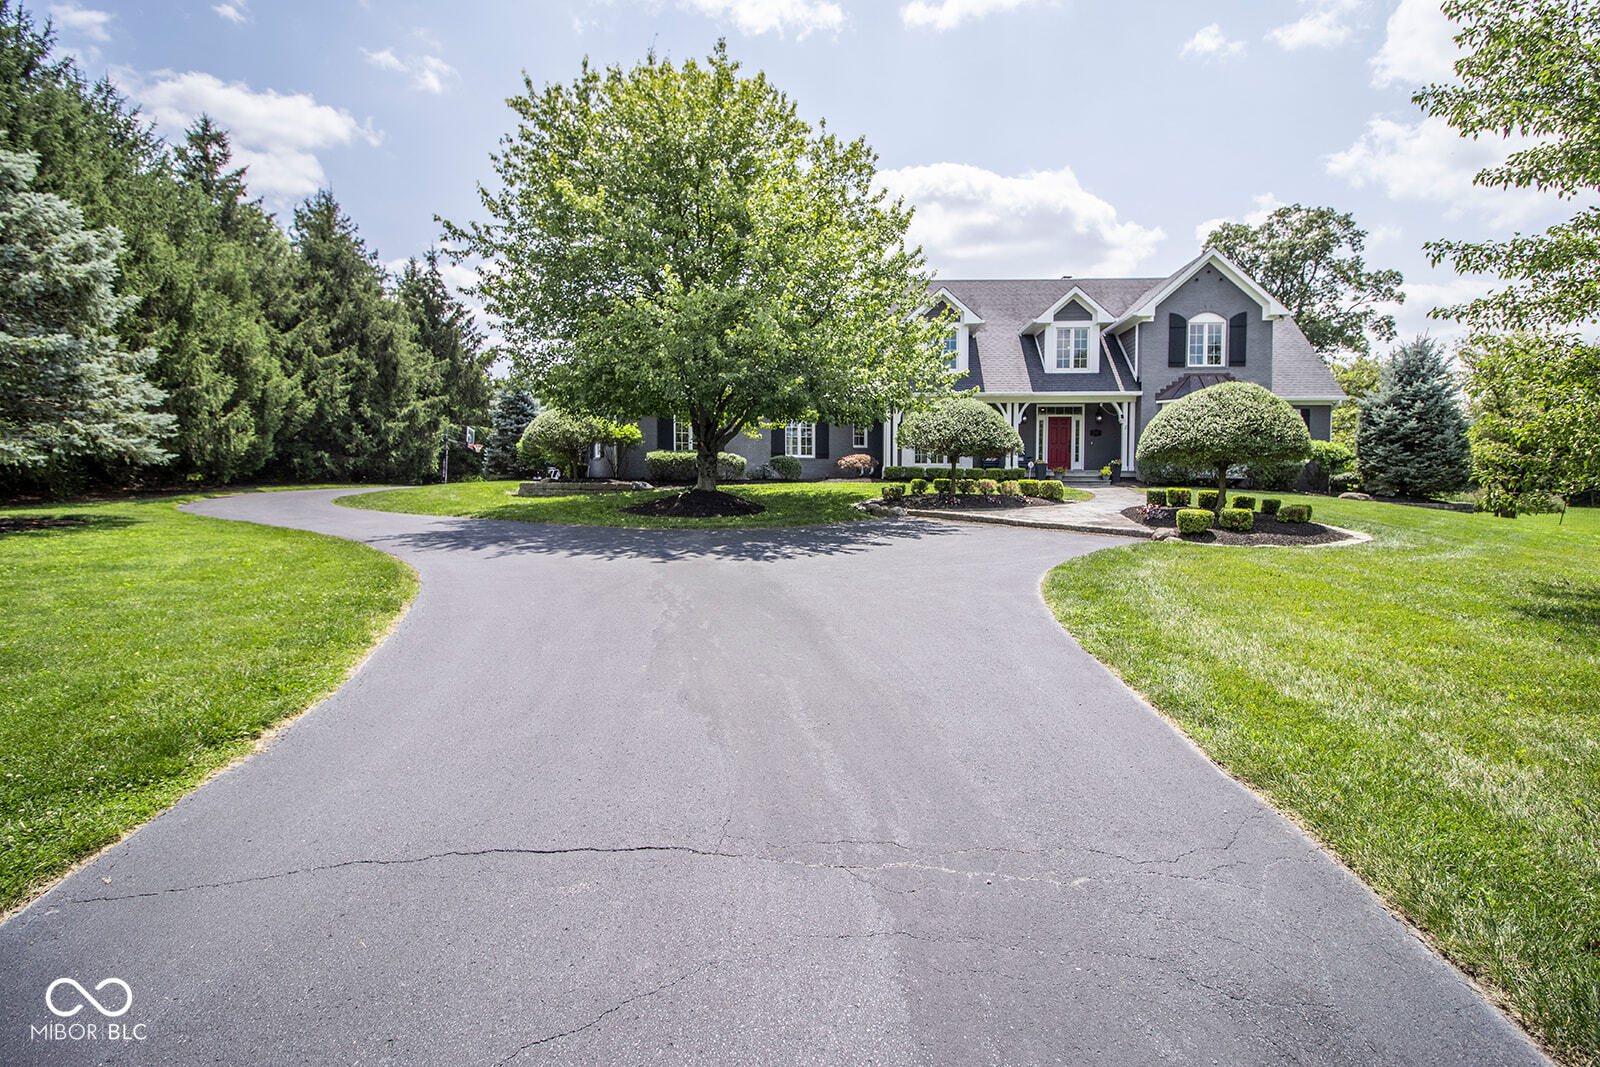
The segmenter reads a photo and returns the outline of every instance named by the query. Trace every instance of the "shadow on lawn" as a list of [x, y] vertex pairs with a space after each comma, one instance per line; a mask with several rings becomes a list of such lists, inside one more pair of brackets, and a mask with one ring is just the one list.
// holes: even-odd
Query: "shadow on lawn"
[[1590, 640], [1600, 640], [1600, 584], [1563, 579], [1536, 581], [1527, 586], [1528, 597], [1520, 603], [1512, 604], [1512, 611], [1530, 620], [1556, 623]]
[[950, 536], [960, 532], [956, 527], [913, 520], [884, 520], [805, 527], [735, 530], [649, 530], [525, 523], [502, 520], [452, 519], [450, 528], [389, 535], [368, 540], [373, 546], [464, 551], [498, 556], [527, 553], [665, 562], [699, 558], [712, 558], [759, 562], [863, 553], [898, 542]]
[[0, 537], [24, 536], [43, 537], [90, 531], [120, 528], [134, 525], [144, 521], [127, 516], [90, 513], [68, 513], [43, 515], [0, 515]]

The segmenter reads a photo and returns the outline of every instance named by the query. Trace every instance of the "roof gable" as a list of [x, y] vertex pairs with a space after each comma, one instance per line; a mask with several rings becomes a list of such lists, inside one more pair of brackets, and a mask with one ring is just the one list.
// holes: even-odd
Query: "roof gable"
[[1149, 289], [1132, 303], [1113, 325], [1113, 329], [1131, 321], [1147, 321], [1154, 318], [1157, 306], [1202, 269], [1207, 266], [1213, 266], [1224, 276], [1261, 306], [1265, 319], [1276, 319], [1289, 317], [1289, 310], [1245, 272], [1219, 251], [1207, 247], [1201, 254], [1166, 279]]

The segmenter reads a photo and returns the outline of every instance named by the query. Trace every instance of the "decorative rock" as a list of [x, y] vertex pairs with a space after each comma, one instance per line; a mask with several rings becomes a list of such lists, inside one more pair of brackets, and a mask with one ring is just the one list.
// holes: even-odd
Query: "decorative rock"
[[1155, 541], [1172, 541], [1181, 540], [1179, 532], [1175, 529], [1167, 528], [1157, 530], [1150, 538]]
[[1371, 501], [1375, 498], [1369, 494], [1361, 492], [1344, 492], [1339, 494], [1339, 499], [1355, 500], [1362, 501]]

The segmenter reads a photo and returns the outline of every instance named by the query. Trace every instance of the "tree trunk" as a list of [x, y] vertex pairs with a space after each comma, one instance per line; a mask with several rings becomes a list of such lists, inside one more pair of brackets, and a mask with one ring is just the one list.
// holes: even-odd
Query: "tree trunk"
[[714, 448], [708, 451], [704, 444], [699, 444], [697, 451], [697, 479], [694, 488], [699, 491], [708, 491], [713, 492], [717, 490], [717, 483], [716, 476], [718, 453]]
[[1220, 511], [1227, 506], [1227, 475], [1228, 465], [1224, 464], [1218, 467], [1218, 495], [1216, 503], [1215, 513], [1220, 523]]

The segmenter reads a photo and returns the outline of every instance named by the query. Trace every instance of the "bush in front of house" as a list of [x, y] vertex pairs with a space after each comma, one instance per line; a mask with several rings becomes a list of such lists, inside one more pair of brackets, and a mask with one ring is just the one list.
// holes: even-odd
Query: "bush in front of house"
[[1221, 495], [1218, 490], [1210, 489], [1203, 489], [1198, 491], [1197, 506], [1215, 512], [1219, 510]]
[[1167, 505], [1175, 507], [1189, 507], [1192, 499], [1191, 491], [1186, 488], [1168, 488], [1166, 492], [1167, 496]]
[[1312, 512], [1311, 506], [1304, 504], [1288, 504], [1280, 507], [1277, 514], [1277, 521], [1281, 523], [1306, 523], [1310, 521]]
[[884, 500], [891, 501], [897, 501], [903, 498], [906, 492], [906, 486], [902, 484], [891, 484], [885, 485], [881, 488], [881, 496]]
[[[652, 482], [669, 483], [695, 482], [698, 476], [698, 455], [694, 452], [680, 452], [665, 450], [647, 452], [645, 459], [648, 476]], [[717, 482], [734, 481], [744, 476], [747, 462], [743, 457], [733, 453], [719, 452], [716, 470]]]
[[941, 477], [933, 479], [932, 484], [934, 491], [941, 494], [946, 494], [951, 491], [952, 481], [949, 477]]
[[904, 477], [904, 468], [895, 466], [885, 466], [881, 473], [882, 480], [892, 482], [900, 482], [908, 480]]
[[995, 495], [998, 487], [997, 483], [994, 479], [986, 478], [978, 481], [978, 486], [979, 490], [983, 495], [988, 496]]
[[1198, 534], [1208, 531], [1212, 526], [1215, 516], [1211, 510], [1202, 508], [1182, 508], [1176, 512], [1176, 523], [1180, 534]]
[[1065, 487], [1060, 481], [1046, 480], [1038, 483], [1037, 498], [1059, 503], [1065, 501]]
[[1295, 408], [1260, 385], [1243, 381], [1227, 381], [1200, 389], [1166, 405], [1153, 417], [1140, 438], [1136, 459], [1142, 469], [1148, 462], [1181, 464], [1214, 472], [1209, 481], [1217, 488], [1216, 509], [1225, 504], [1228, 469], [1244, 463], [1304, 461], [1311, 453], [1311, 439], [1306, 425]]
[[925, 478], [919, 477], [914, 477], [910, 483], [910, 492], [912, 496], [922, 495], [926, 493], [929, 487], [929, 483]]
[[1018, 483], [1022, 493], [1024, 496], [1037, 497], [1039, 494], [1039, 487], [1041, 483], [1037, 480], [1031, 479], [1023, 479]]
[[1243, 495], [1235, 495], [1229, 502], [1232, 508], [1248, 510], [1254, 512], [1257, 502], [1255, 496]]
[[1008, 480], [1001, 483], [999, 487], [1000, 494], [1004, 496], [1019, 497], [1023, 495], [1019, 481], [1014, 480]]
[[802, 469], [801, 461], [796, 457], [784, 455], [771, 457], [770, 464], [782, 480], [789, 481], [797, 481], [801, 477]]
[[1329, 491], [1335, 494], [1360, 491], [1363, 483], [1360, 473], [1356, 471], [1349, 471], [1334, 475], [1329, 480]]
[[1245, 465], [1245, 472], [1251, 488], [1267, 490], [1288, 490], [1294, 488], [1306, 464], [1300, 460], [1270, 463], [1249, 463]]
[[1246, 532], [1251, 530], [1253, 526], [1254, 514], [1253, 510], [1240, 507], [1229, 507], [1221, 509], [1218, 515], [1219, 526], [1224, 529], [1241, 532]]
[[1276, 515], [1279, 511], [1282, 505], [1281, 498], [1262, 498], [1260, 509], [1263, 514], [1271, 516]]
[[564, 477], [571, 479], [581, 477], [591, 448], [601, 434], [600, 421], [590, 416], [569, 413], [552, 407], [544, 410], [530, 422], [517, 445], [518, 453], [525, 466], [536, 468], [548, 465], [559, 466]]
[[875, 462], [869, 454], [863, 453], [854, 453], [840, 458], [835, 462], [841, 473], [847, 476], [861, 477], [870, 472]]
[[953, 475], [960, 456], [969, 456], [980, 459], [997, 457], [1021, 451], [1023, 444], [1017, 432], [995, 408], [971, 396], [952, 396], [939, 401], [929, 408], [908, 412], [901, 424], [898, 437], [903, 446], [950, 457], [948, 469]]
[[1146, 494], [1146, 501], [1147, 505], [1164, 506], [1168, 503], [1168, 490], [1164, 489], [1147, 489]]

